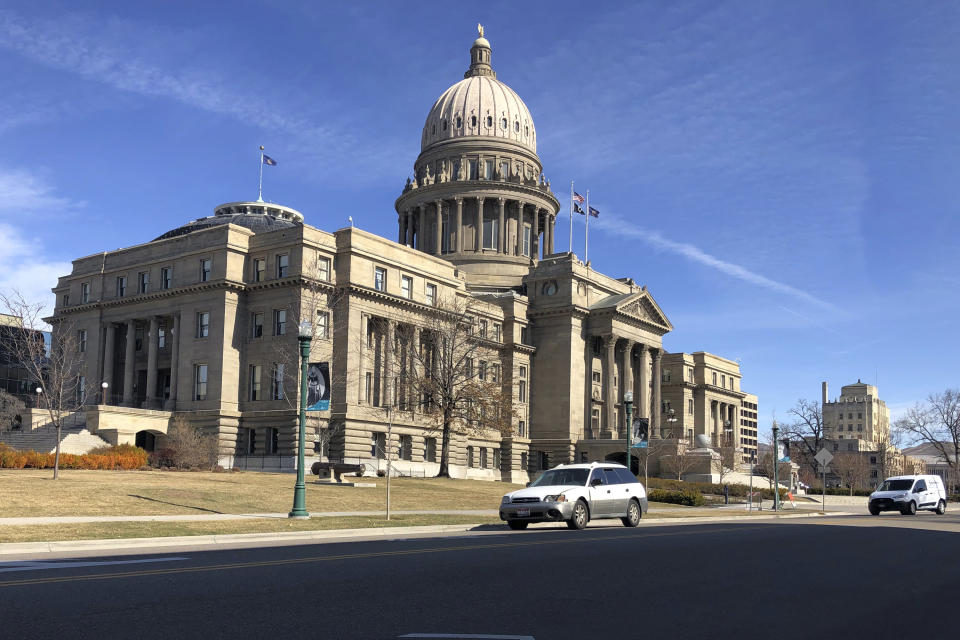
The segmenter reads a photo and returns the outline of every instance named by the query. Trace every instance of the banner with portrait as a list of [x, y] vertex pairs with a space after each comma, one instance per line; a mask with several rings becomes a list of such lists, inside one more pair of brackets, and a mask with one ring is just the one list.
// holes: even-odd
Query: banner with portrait
[[307, 385], [307, 411], [325, 411], [329, 410], [330, 398], [330, 386], [329, 362], [321, 362], [308, 364]]

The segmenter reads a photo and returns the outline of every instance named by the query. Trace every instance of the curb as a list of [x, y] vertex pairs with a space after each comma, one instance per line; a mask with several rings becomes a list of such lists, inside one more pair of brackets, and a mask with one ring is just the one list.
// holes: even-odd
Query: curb
[[[130, 551], [147, 548], [206, 547], [254, 548], [263, 543], [280, 542], [290, 544], [301, 542], [341, 541], [345, 539], [367, 539], [413, 537], [424, 534], [465, 533], [484, 535], [510, 533], [506, 529], [474, 531], [476, 527], [491, 526], [487, 524], [459, 524], [455, 525], [437, 525], [324, 530], [296, 532], [208, 535], [82, 540], [14, 543], [0, 543], [0, 556], [19, 554], [37, 554], [100, 551]], [[738, 516], [647, 519], [640, 526], [673, 526], [738, 521], [748, 522], [787, 519], [813, 518], [855, 515], [847, 512], [830, 512], [823, 514], [813, 513], [752, 516]], [[557, 523], [541, 523], [549, 527]]]

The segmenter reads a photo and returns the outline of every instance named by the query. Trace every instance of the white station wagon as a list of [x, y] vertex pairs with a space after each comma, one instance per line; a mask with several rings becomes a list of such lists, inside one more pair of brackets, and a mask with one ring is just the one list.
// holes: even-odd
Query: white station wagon
[[506, 494], [502, 499], [499, 514], [512, 530], [525, 529], [530, 522], [565, 521], [571, 529], [583, 529], [590, 519], [620, 518], [625, 526], [638, 527], [642, 516], [649, 509], [644, 485], [622, 464], [596, 463], [561, 465], [544, 472], [526, 488]]

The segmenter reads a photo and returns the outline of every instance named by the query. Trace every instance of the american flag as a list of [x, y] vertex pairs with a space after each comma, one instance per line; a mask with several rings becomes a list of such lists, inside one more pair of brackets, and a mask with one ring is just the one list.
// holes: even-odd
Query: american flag
[[577, 203], [582, 204], [585, 202], [585, 198], [583, 196], [576, 192], [575, 193], [574, 191], [573, 198]]

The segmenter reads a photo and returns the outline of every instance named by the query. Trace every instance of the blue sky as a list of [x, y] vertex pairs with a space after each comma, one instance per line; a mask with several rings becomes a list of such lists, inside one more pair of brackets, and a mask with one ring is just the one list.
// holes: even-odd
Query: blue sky
[[[471, 9], [428, 3], [230, 2], [148, 2], [8, 2], [0, 13], [0, 290], [15, 286], [42, 298], [75, 257], [147, 241], [187, 221], [210, 214], [217, 203], [255, 198], [260, 143], [280, 165], [266, 168], [264, 197], [302, 210], [309, 224], [333, 231], [352, 215], [358, 226], [394, 239], [397, 225], [393, 205], [418, 153], [422, 123], [436, 96], [463, 76], [477, 21], [485, 23], [498, 76], [524, 98], [537, 122], [539, 155], [566, 212], [571, 178], [603, 214], [591, 230], [590, 256], [595, 269], [646, 283], [677, 329], [664, 340], [668, 351], [707, 351], [742, 361], [745, 389], [760, 395], [761, 425], [782, 418], [798, 398], [819, 399], [820, 380], [829, 380], [833, 396], [842, 384], [874, 380], [894, 413], [929, 394], [959, 385], [957, 328], [960, 299], [958, 164], [960, 153], [960, 4], [944, 2], [729, 2], [531, 3], [489, 2]], [[574, 251], [583, 256], [582, 218], [574, 227]], [[557, 247], [569, 245], [565, 216], [557, 228]]]

